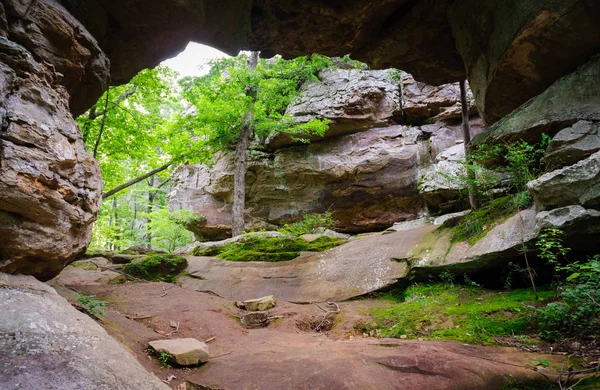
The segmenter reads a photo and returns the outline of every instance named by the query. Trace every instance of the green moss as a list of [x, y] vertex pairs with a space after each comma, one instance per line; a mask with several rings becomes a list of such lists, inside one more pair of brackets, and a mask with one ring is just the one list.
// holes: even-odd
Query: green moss
[[135, 277], [151, 281], [159, 281], [174, 282], [176, 276], [184, 270], [187, 266], [187, 262], [185, 258], [171, 255], [152, 255], [132, 262], [126, 265], [123, 269], [124, 272]]
[[224, 260], [235, 261], [252, 261], [275, 262], [290, 260], [300, 256], [301, 252], [309, 251], [318, 252], [326, 250], [337, 246], [345, 242], [345, 240], [323, 236], [311, 242], [308, 242], [301, 238], [291, 237], [273, 237], [269, 238], [259, 237], [254, 237], [246, 241], [230, 243], [222, 247], [217, 247], [205, 250], [194, 251], [193, 255], [212, 256], [216, 256]]
[[[443, 284], [434, 285], [414, 285], [405, 290], [403, 294], [385, 295], [379, 298], [397, 303], [391, 307], [372, 309], [370, 314], [373, 320], [361, 326], [361, 331], [366, 332], [374, 331], [376, 335], [383, 337], [398, 337], [404, 334], [410, 338], [421, 337], [431, 339], [448, 339], [471, 343], [492, 342], [492, 336], [506, 336], [523, 334], [530, 328], [530, 322], [526, 303], [535, 301], [531, 289], [521, 289], [503, 293], [477, 288], [468, 288]], [[540, 297], [547, 298], [553, 295], [553, 291], [540, 291]]]
[[331, 212], [327, 212], [322, 214], [306, 214], [301, 221], [291, 224], [286, 224], [283, 228], [279, 229], [280, 232], [297, 236], [313, 233], [317, 228], [334, 229], [337, 222], [333, 217]]
[[70, 264], [74, 267], [79, 269], [91, 271], [95, 271], [100, 270], [96, 265], [89, 261], [77, 261], [73, 263]]
[[498, 223], [502, 222], [518, 211], [517, 207], [511, 196], [506, 196], [493, 200], [488, 204], [470, 213], [455, 226], [451, 230], [453, 235], [452, 242], [457, 242], [468, 241], [470, 245], [473, 245], [487, 234]]

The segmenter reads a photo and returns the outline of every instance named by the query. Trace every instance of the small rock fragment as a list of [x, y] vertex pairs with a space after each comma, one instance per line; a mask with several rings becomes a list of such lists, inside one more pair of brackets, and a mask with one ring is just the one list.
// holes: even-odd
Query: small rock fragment
[[208, 347], [205, 343], [193, 338], [180, 338], [182, 339], [159, 340], [149, 342], [150, 347], [154, 349], [158, 354], [165, 353], [171, 355], [169, 359], [172, 362], [182, 366], [188, 366], [206, 362], [209, 360], [209, 351]]
[[271, 296], [267, 296], [255, 299], [244, 301], [243, 304], [248, 311], [264, 311], [268, 310], [272, 308], [276, 305], [276, 300], [275, 302], [274, 296], [270, 295]]

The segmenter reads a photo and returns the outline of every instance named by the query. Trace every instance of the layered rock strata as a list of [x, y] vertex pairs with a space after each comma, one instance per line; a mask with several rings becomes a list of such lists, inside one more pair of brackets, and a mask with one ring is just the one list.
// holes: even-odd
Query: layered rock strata
[[98, 163], [86, 152], [81, 133], [70, 112], [69, 100], [105, 87], [108, 75], [108, 63], [93, 39], [77, 21], [58, 4], [47, 2], [35, 2], [30, 4], [14, 1], [5, 1], [0, 16], [0, 272], [23, 272], [44, 279], [50, 278], [84, 252], [91, 238], [91, 226], [97, 214], [102, 183]]

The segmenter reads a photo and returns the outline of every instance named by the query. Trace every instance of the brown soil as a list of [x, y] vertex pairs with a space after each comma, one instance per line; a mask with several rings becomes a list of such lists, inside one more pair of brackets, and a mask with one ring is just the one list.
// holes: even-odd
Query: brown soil
[[[527, 380], [540, 380], [533, 371], [517, 366], [530, 364], [533, 358], [554, 361], [557, 357], [533, 355], [509, 348], [474, 346], [454, 342], [377, 339], [354, 333], [355, 325], [366, 320], [369, 308], [388, 303], [366, 299], [339, 303], [341, 312], [333, 318], [333, 330], [321, 333], [313, 332], [314, 326], [331, 309], [326, 303], [303, 305], [280, 301], [267, 315], [273, 318], [267, 328], [246, 330], [238, 320], [244, 313], [231, 302], [211, 294], [189, 290], [167, 283], [129, 283], [122, 285], [107, 285], [108, 275], [97, 276], [101, 273], [68, 267], [63, 278], [59, 277], [52, 282], [57, 291], [69, 299], [73, 299], [75, 290], [84, 294], [91, 294], [109, 302], [101, 324], [110, 334], [127, 347], [146, 368], [163, 380], [175, 376], [168, 384], [173, 388], [188, 383], [203, 389], [487, 389], [500, 389], [509, 376]], [[168, 337], [191, 337], [209, 342], [211, 360], [202, 366], [189, 368], [161, 367], [160, 362], [147, 351], [147, 342]], [[172, 321], [179, 326], [177, 333], [173, 333]]]

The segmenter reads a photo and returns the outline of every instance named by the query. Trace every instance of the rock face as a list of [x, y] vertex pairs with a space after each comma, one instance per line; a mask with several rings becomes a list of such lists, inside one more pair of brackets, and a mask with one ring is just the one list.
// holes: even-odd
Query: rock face
[[207, 362], [209, 359], [209, 351], [208, 347], [205, 343], [193, 338], [183, 338], [179, 339], [158, 340], [149, 342], [150, 347], [154, 349], [158, 354], [165, 353], [170, 355], [168, 359], [169, 361], [181, 366], [191, 366]]
[[140, 389], [165, 390], [170, 388], [153, 375], [147, 372], [137, 360], [120, 344], [113, 339], [96, 323], [88, 316], [77, 311], [50, 287], [29, 276], [16, 276], [0, 273], [0, 367], [0, 381], [5, 389], [60, 389], [69, 390], [92, 389]]
[[[422, 214], [425, 202], [437, 205], [438, 198], [457, 199], [456, 188], [448, 188], [429, 196], [422, 196], [418, 188], [422, 173], [428, 169], [436, 155], [448, 148], [464, 148], [456, 142], [462, 138], [462, 131], [456, 121], [460, 114], [458, 85], [428, 86], [417, 82], [408, 74], [399, 79], [400, 71], [343, 70], [321, 72], [322, 83], [315, 82], [304, 86], [299, 100], [287, 109], [299, 124], [315, 118], [331, 119], [331, 128], [323, 138], [313, 139], [313, 144], [293, 146], [294, 142], [289, 137], [279, 136], [267, 140], [267, 148], [277, 148], [273, 151], [250, 153], [247, 164], [246, 214], [248, 228], [269, 228], [300, 219], [305, 213], [321, 213], [329, 210], [339, 222], [337, 228], [346, 232], [359, 232], [385, 229], [395, 222], [415, 218]], [[218, 154], [211, 168], [202, 165], [182, 166], [172, 175], [173, 191], [168, 197], [172, 209], [188, 208], [207, 218], [199, 232], [208, 240], [230, 233], [231, 215], [231, 192], [233, 180], [233, 155]], [[434, 121], [420, 126], [395, 125], [394, 121], [406, 122], [407, 118], [418, 123]], [[481, 123], [475, 115], [472, 120], [473, 134], [480, 132]]]
[[[493, 123], [542, 92], [557, 79], [574, 71], [600, 50], [600, 39], [597, 22], [600, 18], [600, 5], [594, 2], [571, 0], [560, 1], [536, 0], [524, 2], [516, 0], [489, 2], [474, 0], [458, 0], [453, 2], [448, 15], [456, 41], [456, 46], [463, 59], [479, 110], [486, 122]], [[549, 105], [561, 105], [563, 99], [551, 94], [553, 98]], [[589, 80], [579, 85], [579, 90], [590, 84], [597, 84]]]
[[596, 208], [600, 207], [600, 152], [597, 152], [587, 158], [577, 163], [545, 174], [535, 180], [528, 183], [528, 188], [534, 199], [537, 207], [542, 210], [546, 210], [565, 206], [578, 205], [588, 208]]
[[[573, 125], [579, 121], [592, 122], [591, 126], [600, 121], [600, 55], [597, 55], [574, 72], [557, 81], [539, 95], [527, 102], [476, 137], [472, 141], [474, 146], [485, 144], [490, 145], [513, 142], [522, 138], [531, 143], [537, 143], [541, 138], [542, 133], [553, 135], [557, 132]], [[576, 126], [575, 132], [583, 132], [584, 123]], [[591, 128], [588, 132], [592, 132]]]
[[243, 302], [244, 307], [249, 311], [265, 311], [273, 308], [276, 304], [275, 298], [271, 295], [263, 297], [244, 301]]
[[[381, 71], [348, 69], [324, 70], [319, 75], [319, 81], [307, 83], [302, 87], [299, 99], [288, 108], [287, 112], [296, 123], [305, 123], [316, 118], [329, 120], [330, 124], [325, 136], [327, 138], [343, 134], [348, 134], [376, 127], [382, 127], [394, 124], [402, 120], [401, 97], [402, 82], [394, 80], [394, 76], [399, 71]], [[267, 147], [276, 149], [301, 143], [294, 142], [289, 135], [279, 134], [267, 141]], [[311, 141], [319, 140], [319, 137], [309, 137]]]
[[98, 210], [101, 185], [100, 171], [97, 162], [86, 152], [80, 131], [69, 111], [69, 90], [74, 98], [86, 93], [94, 95], [107, 84], [107, 61], [93, 39], [69, 13], [56, 3], [34, 2], [30, 5], [15, 1], [6, 1], [0, 17], [6, 29], [0, 37], [0, 271], [28, 273], [47, 280], [84, 252], [91, 238], [91, 226]]

